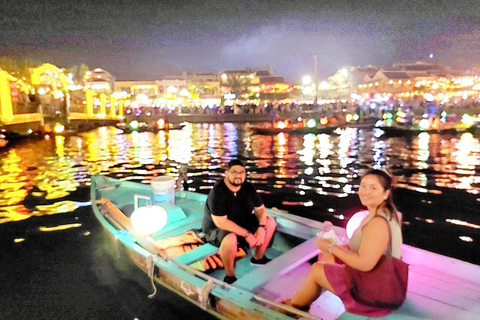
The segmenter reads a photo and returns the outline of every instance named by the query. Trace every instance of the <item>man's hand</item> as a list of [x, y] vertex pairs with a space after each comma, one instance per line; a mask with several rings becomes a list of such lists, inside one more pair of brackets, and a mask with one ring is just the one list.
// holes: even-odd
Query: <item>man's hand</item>
[[249, 233], [249, 234], [245, 239], [248, 244], [250, 248], [252, 248], [256, 246], [257, 238], [256, 236], [251, 233]]
[[256, 240], [255, 246], [260, 246], [264, 243], [265, 239], [266, 232], [264, 228], [263, 227], [259, 227], [256, 232], [255, 235], [257, 242]]

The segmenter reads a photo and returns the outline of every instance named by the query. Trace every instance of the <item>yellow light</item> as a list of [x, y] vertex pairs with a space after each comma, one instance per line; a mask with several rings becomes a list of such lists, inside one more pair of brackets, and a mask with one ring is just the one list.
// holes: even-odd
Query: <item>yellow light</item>
[[320, 121], [321, 124], [324, 125], [328, 124], [328, 122], [327, 118], [321, 118]]
[[52, 227], [47, 227], [43, 226], [39, 227], [39, 230], [43, 232], [48, 232], [65, 230], [73, 228], [78, 228], [82, 226], [82, 224], [78, 223], [75, 223], [71, 224], [60, 225]]
[[157, 122], [157, 126], [159, 129], [163, 129], [164, 128], [166, 123], [164, 119], [162, 118], [160, 118]]
[[279, 121], [277, 124], [277, 128], [282, 129], [286, 128], [285, 127], [285, 123], [283, 121]]
[[54, 128], [54, 130], [56, 133], [60, 133], [64, 131], [65, 129], [65, 128], [62, 124], [58, 123], [57, 122]]
[[346, 117], [346, 122], [348, 122], [352, 121], [352, 117], [353, 118], [351, 114], [347, 114]]

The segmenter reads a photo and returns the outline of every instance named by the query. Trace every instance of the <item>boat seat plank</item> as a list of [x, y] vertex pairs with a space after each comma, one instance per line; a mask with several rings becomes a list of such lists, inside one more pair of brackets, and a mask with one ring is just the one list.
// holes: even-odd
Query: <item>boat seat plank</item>
[[456, 287], [461, 288], [470, 294], [475, 294], [480, 297], [480, 285], [473, 280], [477, 279], [474, 276], [469, 280], [462, 278], [449, 274], [447, 269], [444, 272], [424, 266], [420, 265], [411, 264], [409, 267], [409, 272], [412, 274], [417, 274], [421, 279], [425, 279], [425, 281], [433, 281], [437, 280], [441, 282], [442, 285]]
[[208, 257], [218, 252], [219, 248], [208, 243], [187, 252], [175, 258], [174, 259], [182, 263], [189, 265], [195, 262]]
[[474, 299], [457, 295], [456, 290], [450, 291], [441, 288], [437, 288], [432, 286], [427, 283], [426, 284], [416, 281], [409, 281], [408, 287], [408, 292], [414, 293], [420, 296], [423, 296], [449, 305], [453, 305], [459, 308], [466, 310], [471, 306], [478, 303]]
[[257, 268], [239, 279], [235, 282], [235, 286], [246, 290], [252, 292], [256, 289], [275, 277], [283, 274], [293, 269], [297, 266], [319, 254], [319, 250], [315, 244], [317, 238], [313, 237], [297, 246], [273, 260], [263, 266]]
[[[186, 218], [182, 220], [177, 221], [167, 225], [161, 230], [151, 235], [153, 239], [157, 240], [181, 234], [187, 230], [194, 228], [197, 228], [201, 227], [201, 222], [203, 218], [198, 216], [193, 215]], [[178, 233], [180, 229], [181, 233]]]
[[451, 276], [444, 273], [442, 278], [438, 278], [433, 276], [429, 277], [417, 272], [414, 268], [409, 271], [409, 283], [425, 285], [425, 286], [430, 288], [430, 290], [439, 290], [439, 292], [454, 293], [457, 298], [462, 298], [468, 301], [479, 303], [480, 301], [480, 286], [477, 286], [477, 288], [471, 288], [467, 286], [463, 286], [461, 282], [460, 283], [456, 283], [449, 281]]

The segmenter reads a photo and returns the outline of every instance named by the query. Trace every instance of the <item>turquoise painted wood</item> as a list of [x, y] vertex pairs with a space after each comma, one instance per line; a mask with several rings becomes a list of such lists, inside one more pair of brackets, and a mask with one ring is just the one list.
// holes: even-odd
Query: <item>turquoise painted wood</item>
[[[272, 261], [263, 266], [254, 266], [250, 264], [251, 253], [236, 261], [236, 273], [238, 280], [231, 286], [223, 283], [224, 271], [220, 268], [207, 275], [187, 266], [218, 252], [218, 248], [207, 243], [172, 260], [156, 251], [151, 241], [134, 230], [129, 222], [128, 213], [117, 216], [105, 212], [105, 208], [95, 202], [104, 196], [121, 209], [132, 207], [134, 193], [152, 197], [153, 193], [149, 185], [97, 176], [93, 176], [91, 192], [95, 216], [113, 240], [123, 246], [126, 257], [134, 261], [142, 271], [147, 272], [149, 263], [154, 264], [156, 281], [174, 290], [189, 300], [219, 318], [240, 319], [289, 319], [283, 315], [270, 309], [271, 305], [293, 295], [311, 268], [310, 262], [319, 252], [315, 245], [314, 234], [323, 228], [323, 223], [276, 210], [268, 209], [268, 214], [276, 220], [278, 226], [272, 246], [266, 251]], [[415, 319], [478, 319], [480, 314], [480, 267], [413, 247], [403, 245], [403, 259], [410, 265], [409, 284], [406, 303], [385, 318], [394, 320]], [[180, 235], [189, 230], [201, 228], [204, 207], [207, 195], [182, 191], [176, 193], [175, 204], [160, 204], [166, 209], [168, 216], [167, 226], [150, 236], [154, 241]], [[325, 292], [311, 306], [309, 317], [327, 320], [359, 320], [368, 318], [346, 312], [341, 300], [331, 292]], [[345, 234], [344, 228], [332, 227], [341, 239]]]
[[203, 245], [185, 253], [175, 258], [174, 259], [179, 262], [189, 265], [200, 260], [208, 257], [218, 252], [218, 247], [216, 247], [208, 243]]

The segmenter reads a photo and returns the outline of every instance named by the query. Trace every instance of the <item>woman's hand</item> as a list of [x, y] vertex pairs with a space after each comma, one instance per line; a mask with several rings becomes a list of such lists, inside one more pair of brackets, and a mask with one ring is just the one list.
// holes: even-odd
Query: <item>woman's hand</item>
[[327, 239], [317, 239], [316, 242], [316, 246], [324, 253], [328, 253], [328, 249], [333, 243], [331, 240]]

